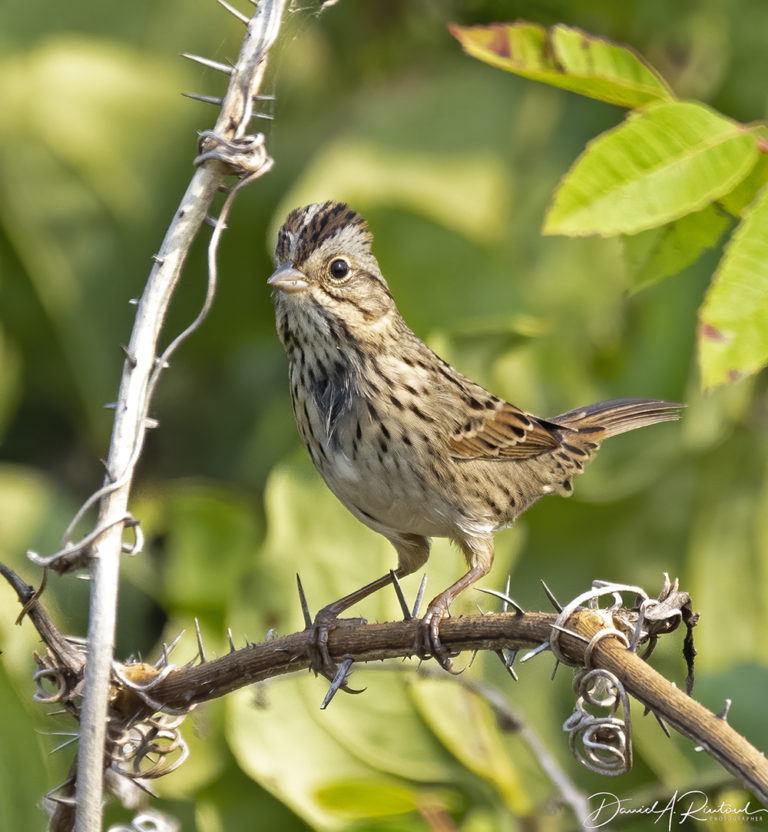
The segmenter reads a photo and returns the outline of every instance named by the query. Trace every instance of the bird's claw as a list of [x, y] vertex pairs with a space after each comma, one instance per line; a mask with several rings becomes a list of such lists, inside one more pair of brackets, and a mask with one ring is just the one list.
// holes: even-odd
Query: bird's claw
[[365, 624], [366, 620], [362, 618], [339, 619], [333, 612], [323, 608], [318, 613], [309, 628], [309, 635], [307, 644], [311, 670], [317, 675], [321, 675], [333, 683], [336, 689], [340, 689], [351, 694], [363, 693], [363, 689], [353, 689], [348, 686], [346, 680], [339, 682], [338, 677], [340, 666], [331, 658], [328, 647], [328, 636], [330, 631], [339, 627]]
[[451, 653], [444, 647], [439, 634], [440, 620], [448, 614], [447, 606], [443, 603], [433, 601], [429, 606], [425, 614], [419, 623], [416, 647], [416, 652], [424, 656], [431, 655], [443, 669], [454, 675], [459, 675], [463, 670], [455, 671], [452, 667], [451, 657], [459, 654]]

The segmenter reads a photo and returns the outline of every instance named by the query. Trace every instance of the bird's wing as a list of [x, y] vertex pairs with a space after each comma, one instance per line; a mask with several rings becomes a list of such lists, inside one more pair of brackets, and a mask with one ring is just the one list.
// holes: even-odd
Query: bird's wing
[[498, 400], [493, 409], [470, 417], [464, 425], [449, 438], [448, 446], [449, 452], [453, 457], [463, 459], [523, 459], [537, 456], [558, 447], [562, 443], [557, 434], [562, 428], [558, 425], [537, 418], [504, 401]]

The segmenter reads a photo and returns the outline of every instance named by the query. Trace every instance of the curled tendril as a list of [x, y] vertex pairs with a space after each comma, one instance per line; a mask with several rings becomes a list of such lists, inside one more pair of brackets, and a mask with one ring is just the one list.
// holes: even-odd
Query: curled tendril
[[[574, 680], [574, 689], [579, 695], [571, 715], [564, 723], [563, 730], [568, 733], [571, 752], [585, 767], [598, 774], [612, 776], [623, 774], [631, 769], [632, 763], [631, 728], [628, 696], [622, 684], [615, 675], [604, 669], [595, 669], [577, 674]], [[585, 705], [609, 711], [607, 716], [596, 716], [588, 711]], [[622, 716], [617, 715], [621, 707]]]
[[107, 832], [179, 832], [180, 828], [180, 824], [175, 818], [152, 809], [145, 809], [136, 815], [132, 820], [129, 825], [123, 824], [111, 826]]
[[[58, 702], [65, 698], [68, 688], [67, 682], [63, 673], [59, 668], [53, 667], [43, 667], [34, 674], [33, 679], [36, 687], [33, 697], [35, 701], [46, 704]], [[47, 691], [43, 684], [45, 681], [55, 688], [52, 692]]]
[[156, 715], [122, 729], [112, 729], [108, 752], [113, 770], [125, 777], [144, 780], [164, 776], [179, 767], [188, 757], [189, 749], [179, 730], [184, 717], [165, 715]]

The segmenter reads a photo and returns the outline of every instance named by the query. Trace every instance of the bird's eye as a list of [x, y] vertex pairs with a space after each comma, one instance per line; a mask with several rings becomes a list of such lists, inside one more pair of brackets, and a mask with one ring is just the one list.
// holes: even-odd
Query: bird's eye
[[332, 278], [339, 281], [344, 279], [350, 274], [350, 267], [348, 262], [343, 259], [339, 258], [333, 260], [329, 265], [329, 273]]

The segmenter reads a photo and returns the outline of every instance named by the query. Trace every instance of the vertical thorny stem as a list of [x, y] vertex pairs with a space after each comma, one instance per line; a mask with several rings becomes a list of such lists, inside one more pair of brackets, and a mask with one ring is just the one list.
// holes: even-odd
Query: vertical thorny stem
[[[161, 246], [138, 307], [122, 375], [107, 465], [107, 488], [100, 501], [97, 529], [103, 529], [89, 550], [92, 570], [92, 583], [88, 637], [88, 657], [81, 714], [80, 740], [77, 763], [75, 827], [77, 832], [99, 832], [101, 825], [108, 692], [113, 654], [120, 557], [131, 482], [145, 435], [150, 396], [169, 351], [159, 360], [156, 349], [166, 311], [192, 242], [207, 214], [215, 194], [232, 170], [227, 164], [214, 158], [199, 165], [183, 198]], [[231, 82], [213, 133], [221, 142], [244, 137], [253, 112], [253, 101], [264, 75], [268, 53], [278, 34], [286, 0], [262, 0], [249, 23], [239, 58], [231, 73]], [[269, 161], [265, 153], [262, 166], [253, 177], [269, 169]]]

